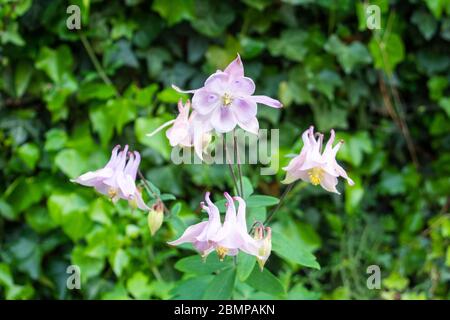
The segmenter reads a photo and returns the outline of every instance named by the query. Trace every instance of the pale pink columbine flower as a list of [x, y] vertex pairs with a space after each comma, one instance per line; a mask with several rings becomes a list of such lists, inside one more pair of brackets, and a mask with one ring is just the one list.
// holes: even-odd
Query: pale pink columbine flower
[[127, 144], [121, 152], [119, 144], [112, 151], [111, 157], [105, 167], [98, 170], [85, 173], [70, 181], [86, 186], [93, 187], [99, 192], [109, 197], [114, 203], [120, 199], [128, 200], [133, 207], [137, 207], [143, 210], [151, 209], [144, 203], [140, 190], [137, 188], [135, 183], [137, 172], [141, 159], [139, 152], [128, 152], [128, 146]]
[[166, 131], [166, 135], [169, 140], [170, 145], [173, 147], [177, 146], [184, 147], [193, 147], [197, 155], [202, 159], [202, 154], [204, 149], [209, 143], [211, 139], [211, 132], [212, 128], [202, 118], [199, 114], [194, 111], [190, 112], [190, 108], [191, 104], [189, 100], [183, 105], [181, 98], [178, 103], [179, 114], [176, 118], [165, 123], [146, 136], [151, 137], [166, 127], [173, 126]]
[[256, 134], [258, 133], [259, 125], [257, 118], [257, 103], [261, 103], [274, 108], [281, 108], [282, 104], [279, 101], [264, 95], [253, 95], [255, 91], [255, 85], [252, 79], [244, 76], [244, 70], [242, 62], [239, 55], [236, 59], [229, 64], [224, 71], [218, 70], [205, 81], [204, 86], [198, 89], [184, 91], [173, 85], [172, 87], [179, 92], [188, 93], [194, 93], [192, 100], [193, 108], [202, 118], [210, 126], [220, 133], [225, 133], [233, 130], [238, 125], [243, 129]]
[[315, 138], [313, 125], [303, 133], [302, 138], [304, 145], [300, 154], [291, 160], [287, 167], [282, 169], [288, 172], [283, 183], [288, 184], [300, 179], [304, 181], [312, 183], [314, 185], [321, 185], [326, 191], [339, 193], [336, 188], [338, 181], [338, 177], [343, 177], [351, 186], [355, 183], [350, 179], [345, 171], [337, 162], [335, 158], [338, 151], [343, 142], [341, 139], [333, 148], [333, 144], [335, 137], [335, 132], [331, 129], [330, 137], [322, 154], [323, 134], [318, 133], [317, 139]]
[[208, 213], [209, 219], [189, 227], [185, 231], [179, 239], [168, 243], [171, 245], [178, 245], [191, 242], [205, 260], [208, 254], [215, 250], [221, 261], [227, 255], [233, 256], [238, 254], [239, 250], [256, 256], [257, 250], [256, 242], [247, 232], [245, 213], [246, 209], [245, 202], [241, 197], [234, 197], [239, 203], [237, 214], [233, 199], [228, 193], [225, 193], [227, 210], [224, 223], [222, 225], [218, 208], [210, 200], [210, 193], [207, 192], [205, 198], [207, 206], [203, 203], [201, 204], [203, 209]]

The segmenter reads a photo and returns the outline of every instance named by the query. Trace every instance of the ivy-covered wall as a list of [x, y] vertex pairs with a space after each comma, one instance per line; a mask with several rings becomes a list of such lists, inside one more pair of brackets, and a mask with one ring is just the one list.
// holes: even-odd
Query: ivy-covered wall
[[[0, 297], [7, 299], [111, 299], [227, 298], [242, 299], [285, 298], [294, 299], [449, 299], [450, 233], [450, 2], [446, 0], [369, 1], [285, 0], [204, 1], [200, 0], [70, 0], [0, 0]], [[279, 162], [282, 167], [302, 148], [301, 133], [311, 125], [327, 134], [332, 127], [345, 142], [337, 157], [355, 182], [353, 187], [339, 183], [341, 195], [331, 194], [310, 184], [299, 183], [288, 195], [271, 223], [278, 235], [263, 274], [239, 256], [237, 269], [229, 257], [221, 264], [213, 253], [204, 265], [191, 247], [169, 247], [166, 242], [175, 239], [185, 227], [202, 219], [199, 204], [206, 189], [220, 196], [234, 186], [224, 165], [174, 165], [170, 159], [171, 148], [163, 132], [150, 138], [145, 135], [175, 116], [177, 99], [189, 97], [172, 90], [171, 83], [183, 88], [199, 88], [209, 74], [235, 60], [237, 52], [244, 62], [246, 74], [255, 80], [258, 93], [277, 98], [285, 105], [281, 111], [262, 106], [257, 110], [261, 128], [279, 128], [280, 136]], [[154, 237], [149, 234], [146, 212], [131, 209], [125, 201], [115, 204], [91, 190], [69, 182], [71, 178], [105, 165], [114, 144], [128, 144], [142, 154], [141, 170], [171, 211]], [[286, 174], [280, 169], [275, 176], [261, 176], [259, 166], [243, 166], [245, 195], [265, 195], [254, 199], [250, 214], [264, 219], [285, 188], [280, 182]], [[67, 8], [73, 3], [81, 9], [81, 29], [67, 29]], [[67, 289], [68, 265], [81, 267], [81, 289]], [[381, 289], [367, 288], [368, 266], [378, 265], [381, 272]]]

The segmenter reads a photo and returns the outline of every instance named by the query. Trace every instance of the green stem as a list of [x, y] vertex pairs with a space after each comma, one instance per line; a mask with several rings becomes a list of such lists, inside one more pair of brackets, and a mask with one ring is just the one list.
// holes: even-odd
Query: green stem
[[243, 179], [241, 165], [240, 160], [239, 149], [237, 143], [237, 138], [235, 134], [235, 131], [233, 131], [234, 145], [234, 149], [236, 154], [238, 171], [239, 176], [240, 190], [240, 197], [243, 198]]
[[147, 181], [147, 180], [144, 176], [140, 170], [138, 170], [138, 175], [144, 184], [146, 190], [149, 194], [150, 196], [154, 198], [158, 201], [162, 203], [164, 212], [167, 214], [170, 214], [170, 212], [161, 199], [156, 193], [152, 191], [150, 186]]
[[89, 57], [97, 72], [100, 77], [106, 84], [110, 85], [114, 88], [116, 96], [119, 97], [121, 96], [114, 86], [112, 82], [102, 67], [95, 54], [92, 47], [87, 39], [84, 34], [80, 34], [80, 39], [84, 47], [87, 52]]
[[278, 211], [282, 204], [284, 200], [288, 194], [293, 188], [297, 183], [298, 182], [294, 182], [294, 183], [289, 184], [285, 190], [280, 198], [280, 200], [277, 205], [272, 211], [266, 219], [263, 224], [265, 225], [269, 223], [277, 211]]
[[225, 149], [225, 153], [226, 161], [228, 165], [231, 175], [234, 185], [239, 196], [239, 190], [238, 185], [235, 173], [234, 172], [233, 166], [231, 162], [230, 163], [228, 155], [229, 153], [228, 148], [226, 144], [224, 145]]

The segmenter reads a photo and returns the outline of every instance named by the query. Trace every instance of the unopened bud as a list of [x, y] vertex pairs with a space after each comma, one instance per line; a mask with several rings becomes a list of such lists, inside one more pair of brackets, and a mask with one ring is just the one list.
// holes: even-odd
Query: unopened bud
[[148, 221], [148, 225], [152, 236], [159, 230], [163, 222], [164, 217], [164, 213], [163, 206], [161, 202], [157, 202], [156, 204], [152, 206], [151, 210], [149, 211], [147, 219]]
[[263, 269], [265, 264], [269, 257], [271, 253], [272, 246], [271, 241], [271, 228], [269, 227], [264, 228], [262, 225], [255, 228], [254, 239], [257, 240], [258, 246], [258, 253], [256, 258], [259, 265], [261, 272]]

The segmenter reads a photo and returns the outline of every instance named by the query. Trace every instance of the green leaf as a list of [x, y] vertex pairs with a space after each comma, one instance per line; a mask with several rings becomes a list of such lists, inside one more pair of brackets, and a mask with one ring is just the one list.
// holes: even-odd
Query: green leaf
[[114, 253], [111, 264], [113, 268], [114, 273], [119, 277], [122, 275], [123, 270], [127, 268], [130, 262], [130, 258], [128, 253], [123, 249], [119, 249]]
[[210, 274], [224, 269], [231, 266], [231, 261], [225, 261], [221, 262], [216, 255], [209, 255], [204, 263], [202, 259], [199, 255], [195, 255], [178, 260], [175, 265], [175, 269], [186, 273], [198, 275]]
[[430, 14], [424, 11], [420, 10], [416, 10], [412, 16], [411, 18], [411, 22], [415, 24], [423, 36], [426, 40], [430, 40], [433, 36], [435, 33], [437, 29], [437, 22], [434, 17]]
[[447, 12], [449, 11], [448, 7], [449, 5], [447, 0], [425, 0], [425, 2], [427, 5], [429, 9], [438, 20], [441, 16], [443, 12], [447, 5]]
[[398, 34], [390, 33], [380, 39], [375, 36], [373, 36], [369, 44], [369, 48], [375, 63], [376, 68], [384, 70], [387, 74], [391, 74], [395, 68], [397, 64], [403, 61], [404, 57], [404, 46], [401, 38]]
[[256, 259], [254, 256], [246, 254], [247, 253], [240, 252], [237, 258], [237, 275], [239, 280], [243, 282], [244, 281], [249, 277], [253, 270], [255, 265]]
[[16, 96], [21, 98], [27, 89], [30, 82], [33, 71], [32, 65], [29, 62], [25, 61], [21, 61], [17, 64], [15, 72], [15, 84]]
[[231, 298], [234, 287], [236, 276], [236, 269], [232, 268], [227, 268], [229, 269], [224, 270], [214, 277], [206, 289], [202, 299], [215, 300], [225, 300]]
[[55, 50], [47, 47], [43, 47], [40, 52], [38, 58], [36, 62], [36, 68], [44, 71], [54, 83], [59, 83], [64, 81], [64, 76], [71, 72], [71, 68], [73, 64], [73, 58], [69, 47], [65, 45], [59, 47]]
[[87, 166], [85, 157], [80, 154], [77, 150], [73, 149], [65, 149], [57, 153], [55, 159], [55, 163], [58, 168], [70, 178], [74, 178], [78, 176], [85, 171]]
[[280, 280], [269, 271], [266, 268], [262, 271], [259, 270], [259, 268], [254, 268], [252, 272], [248, 278], [247, 277], [246, 283], [255, 289], [278, 297], [284, 297], [286, 293], [284, 288]]
[[203, 296], [206, 289], [211, 282], [215, 277], [211, 275], [204, 275], [202, 276], [197, 276], [177, 283], [177, 284], [174, 288], [171, 293], [173, 294], [173, 299], [188, 300], [200, 300]]
[[40, 157], [40, 152], [39, 148], [36, 144], [32, 143], [27, 143], [19, 147], [18, 151], [17, 151], [19, 156], [23, 161], [29, 169], [34, 169]]
[[279, 203], [279, 199], [275, 197], [262, 195], [251, 195], [247, 200], [247, 207], [252, 208], [266, 207], [275, 205]]
[[44, 148], [47, 151], [57, 151], [61, 149], [65, 146], [68, 139], [67, 134], [64, 130], [56, 128], [53, 128], [48, 131], [47, 131], [45, 135], [46, 139], [45, 143]]
[[25, 215], [27, 224], [29, 224], [33, 229], [39, 233], [45, 233], [53, 229], [57, 226], [50, 216], [48, 212], [45, 208], [36, 206], [31, 208], [26, 211]]
[[93, 82], [89, 82], [82, 84], [77, 94], [78, 98], [80, 102], [85, 102], [89, 100], [95, 100], [93, 99], [102, 100], [106, 100], [110, 98], [115, 97], [116, 93], [116, 90], [114, 86], [109, 84]]
[[86, 254], [83, 247], [77, 245], [71, 253], [71, 258], [72, 264], [79, 266], [81, 271], [81, 275], [82, 283], [93, 277], [94, 277], [100, 274], [104, 267], [104, 259], [100, 259], [95, 257], [91, 257]]
[[268, 47], [271, 54], [276, 57], [283, 56], [288, 59], [299, 62], [302, 62], [305, 58], [309, 50], [309, 46], [306, 44], [308, 40], [308, 32], [303, 30], [295, 29], [290, 30], [284, 30], [279, 38], [274, 39], [269, 42]]
[[272, 238], [272, 249], [274, 253], [290, 262], [294, 263], [311, 268], [320, 269], [320, 266], [316, 260], [315, 256], [310, 252], [303, 248], [297, 246], [285, 236], [277, 231], [273, 231]]
[[361, 43], [357, 41], [353, 42], [348, 46], [343, 43], [336, 35], [332, 35], [327, 42], [324, 47], [327, 51], [335, 55], [340, 64], [344, 68], [345, 73], [349, 74], [358, 66], [371, 63], [372, 59], [368, 51], [365, 46]]
[[171, 1], [163, 0], [155, 0], [152, 5], [152, 9], [157, 12], [167, 21], [169, 26], [171, 26], [183, 20], [192, 20], [194, 16], [195, 6], [194, 0], [169, 0]]
[[126, 285], [127, 289], [135, 299], [149, 299], [152, 291], [152, 289], [149, 283], [149, 279], [148, 276], [143, 273], [139, 271], [139, 272], [134, 273], [132, 277], [128, 279]]
[[235, 12], [229, 3], [225, 1], [208, 1], [196, 0], [195, 5], [195, 15], [191, 22], [192, 27], [198, 32], [212, 38], [220, 36], [235, 19]]
[[432, 77], [428, 80], [427, 85], [429, 91], [429, 95], [432, 100], [437, 101], [438, 101], [443, 97], [444, 91], [448, 86], [449, 82], [447, 78], [443, 76], [435, 76], [433, 77]]
[[151, 147], [157, 151], [166, 159], [170, 159], [171, 148], [165, 135], [164, 132], [160, 132], [149, 138], [146, 134], [150, 133], [164, 123], [165, 123], [165, 119], [159, 118], [138, 118], [135, 122], [135, 133], [139, 142], [144, 145]]
[[247, 199], [253, 194], [254, 190], [251, 182], [249, 178], [244, 176], [243, 179], [243, 195], [244, 199]]

